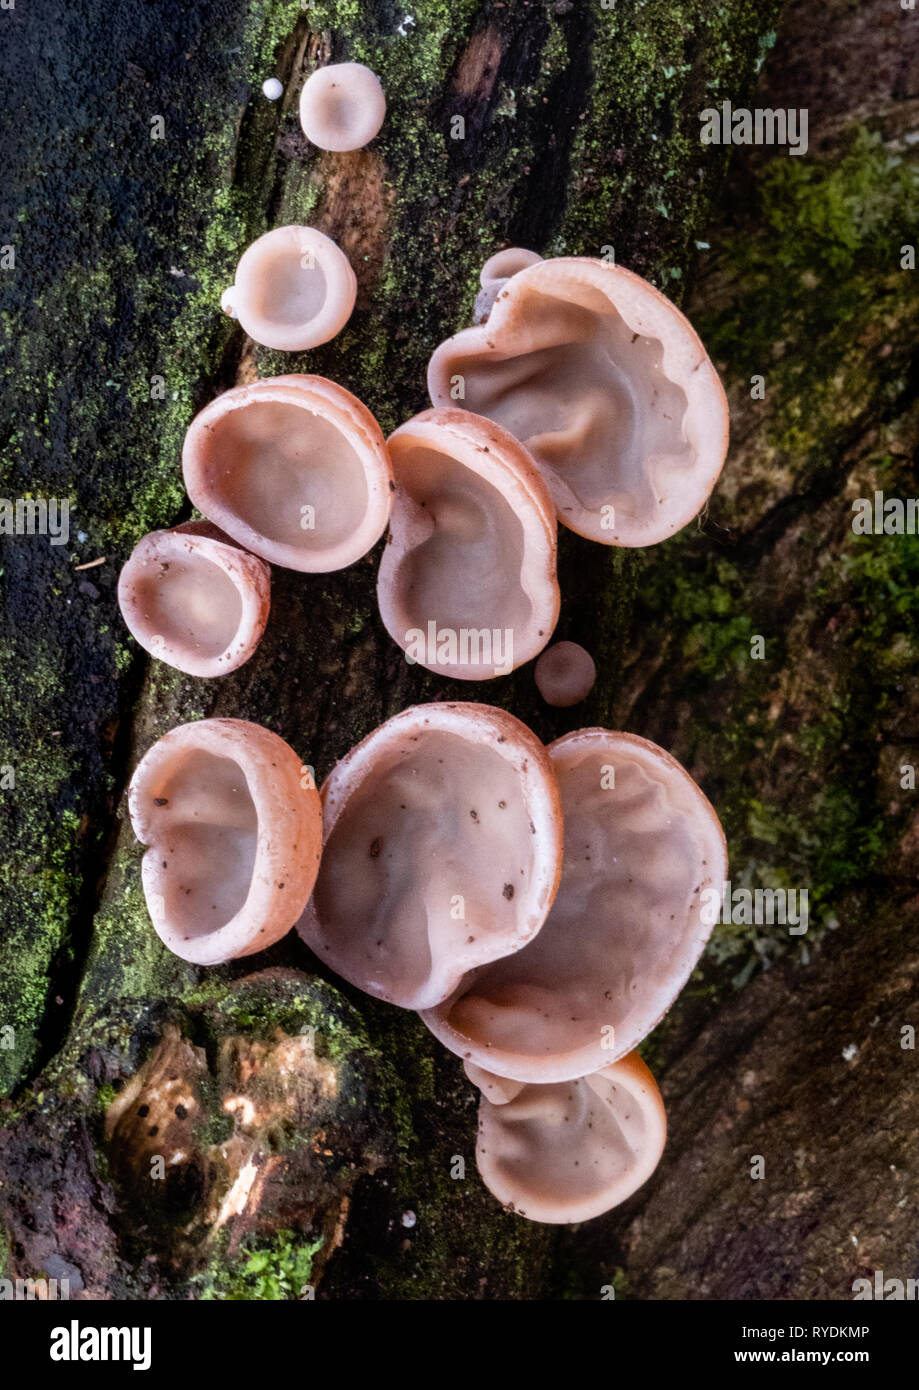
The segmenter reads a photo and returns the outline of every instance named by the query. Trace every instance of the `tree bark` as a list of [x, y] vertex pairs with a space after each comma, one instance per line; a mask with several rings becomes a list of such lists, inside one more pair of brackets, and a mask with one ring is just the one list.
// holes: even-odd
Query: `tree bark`
[[[375, 615], [375, 555], [337, 575], [274, 574], [270, 625], [257, 655], [238, 672], [210, 684], [144, 661], [122, 630], [113, 597], [118, 568], [142, 532], [188, 516], [177, 458], [193, 410], [229, 384], [287, 370], [326, 374], [356, 392], [388, 430], [425, 405], [424, 368], [433, 346], [470, 319], [478, 267], [501, 244], [525, 244], [545, 254], [614, 254], [679, 300], [700, 258], [727, 151], [699, 145], [699, 111], [724, 99], [749, 106], [779, 7], [740, 0], [712, 3], [414, 3], [409, 25], [387, 5], [244, 3], [175, 6], [168, 33], [131, 6], [84, 0], [62, 11], [58, 61], [69, 75], [69, 121], [59, 121], [43, 76], [24, 97], [19, 163], [4, 193], [3, 226], [17, 246], [5, 383], [16, 388], [8, 493], [73, 496], [79, 537], [67, 548], [17, 537], [4, 568], [10, 636], [0, 715], [17, 783], [3, 804], [5, 837], [18, 852], [0, 955], [0, 1016], [16, 1039], [0, 1056], [9, 1098], [0, 1114], [0, 1218], [8, 1277], [65, 1274], [82, 1297], [297, 1297], [309, 1281], [323, 1298], [592, 1298], [612, 1279], [641, 1296], [820, 1296], [847, 1278], [851, 1222], [898, 1261], [908, 1258], [908, 1217], [844, 1182], [853, 1151], [875, 1165], [913, 1162], [911, 1057], [893, 1036], [916, 966], [897, 903], [909, 896], [909, 802], [890, 779], [912, 730], [901, 662], [872, 670], [911, 616], [879, 601], [860, 556], [847, 568], [847, 488], [870, 485], [882, 453], [903, 471], [910, 427], [916, 312], [890, 251], [912, 195], [883, 193], [874, 146], [847, 153], [852, 133], [815, 84], [821, 63], [800, 58], [804, 6], [794, 9], [780, 66], [802, 94], [761, 103], [823, 106], [812, 187], [780, 184], [761, 152], [734, 172], [735, 205], [691, 309], [732, 384], [737, 446], [704, 524], [647, 555], [607, 550], [561, 533], [562, 636], [585, 643], [601, 670], [593, 696], [574, 711], [546, 710], [527, 670], [481, 685], [444, 681], [402, 661]], [[327, 975], [294, 937], [254, 961], [202, 972], [167, 955], [149, 927], [122, 791], [140, 753], [173, 724], [214, 714], [250, 718], [278, 730], [322, 778], [352, 744], [400, 707], [434, 698], [480, 699], [509, 708], [545, 739], [593, 722], [650, 735], [681, 757], [725, 816], [734, 864], [812, 884], [820, 919], [796, 956], [787, 934], [720, 929], [701, 976], [645, 1050], [663, 1078], [673, 1135], [657, 1178], [623, 1210], [570, 1234], [530, 1224], [500, 1210], [474, 1173], [475, 1099], [458, 1066], [411, 1016], [375, 1003]], [[309, 220], [343, 245], [359, 277], [358, 310], [334, 344], [293, 357], [256, 349], [216, 309], [242, 247], [268, 226]], [[390, 107], [382, 139], [354, 155], [319, 154], [305, 143], [295, 117], [301, 79], [318, 60], [364, 60], [382, 76]], [[877, 46], [882, 83], [851, 106], [891, 142], [907, 129], [910, 94], [889, 47]], [[852, 250], [853, 211], [810, 225], [836, 207], [832, 170], [845, 157], [870, 229]], [[822, 237], [842, 258], [831, 311], [802, 303], [801, 275], [824, 272]], [[38, 18], [15, 10], [7, 52], [28, 52]], [[870, 1119], [879, 1090], [886, 1097], [890, 1145], [872, 1139]], [[876, 583], [901, 590], [911, 559], [896, 552]], [[815, 1116], [836, 1147], [803, 1158]], [[768, 667], [751, 663], [749, 637], [768, 625]], [[795, 286], [777, 300], [769, 287], [770, 254]], [[764, 407], [750, 402], [748, 377], [760, 366], [768, 378]], [[750, 1186], [748, 1151], [767, 1154], [767, 1180]], [[277, 72], [285, 98], [269, 105], [259, 87]], [[844, 740], [857, 741], [846, 768], [833, 768]], [[850, 781], [851, 802], [819, 799]], [[861, 26], [840, 0], [836, 25]], [[844, 357], [844, 381], [819, 389]], [[813, 438], [800, 424], [817, 403]], [[893, 904], [875, 917], [874, 893]]]

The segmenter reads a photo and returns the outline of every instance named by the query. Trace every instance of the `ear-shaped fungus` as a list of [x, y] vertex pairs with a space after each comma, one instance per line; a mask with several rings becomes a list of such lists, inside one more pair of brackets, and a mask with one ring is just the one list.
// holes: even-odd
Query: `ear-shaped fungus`
[[350, 317], [356, 299], [357, 281], [348, 259], [335, 242], [314, 227], [287, 225], [265, 233], [248, 247], [238, 263], [234, 285], [222, 294], [221, 305], [225, 312], [238, 319], [244, 330], [257, 344], [283, 351], [302, 351], [323, 344], [338, 334]]
[[191, 675], [210, 678], [236, 669], [249, 659], [262, 637], [270, 607], [270, 569], [264, 562], [240, 549], [212, 525], [191, 523], [177, 528], [150, 533], [137, 544], [119, 576], [118, 597], [124, 620], [139, 644], [154, 656]]
[[561, 819], [557, 788], [546, 750], [522, 723], [504, 711], [479, 704], [435, 703], [409, 708], [375, 730], [338, 763], [323, 786], [323, 860], [316, 887], [298, 928], [303, 939], [328, 966], [367, 993], [407, 1008], [427, 1008], [448, 996], [466, 970], [520, 949], [539, 931], [554, 898], [561, 861]]
[[539, 657], [534, 670], [534, 678], [541, 695], [548, 705], [561, 708], [569, 707], [582, 701], [590, 692], [596, 681], [596, 668], [592, 657], [581, 645], [567, 641], [562, 641], [550, 647]]
[[492, 1072], [522, 1081], [555, 1082], [585, 1075], [629, 1053], [655, 1026], [685, 984], [704, 947], [716, 915], [710, 910], [711, 894], [721, 894], [727, 868], [724, 834], [712, 806], [680, 764], [657, 745], [632, 735], [587, 728], [558, 739], [549, 749], [561, 793], [565, 827], [565, 852], [561, 884], [550, 915], [536, 938], [518, 954], [472, 971], [442, 1004], [423, 1013], [424, 1021], [450, 1050]]
[[290, 930], [302, 911], [315, 881], [321, 849], [321, 814], [319, 798], [310, 778], [303, 778], [300, 760], [287, 743], [269, 729], [237, 719], [207, 719], [174, 728], [149, 749], [136, 769], [129, 790], [129, 810], [135, 834], [148, 848], [142, 863], [143, 887], [154, 928], [167, 947], [180, 957], [199, 965], [212, 965], [267, 948]]
[[624, 269], [589, 258], [559, 258], [535, 263], [509, 278], [486, 323], [463, 331], [439, 346], [429, 362], [428, 383], [433, 405], [448, 404], [457, 376], [464, 380], [464, 406], [501, 424], [527, 446], [546, 479], [561, 521], [583, 536], [610, 545], [645, 546], [679, 531], [703, 506], [721, 470], [727, 448], [728, 406], [718, 375], [690, 324], [675, 306], [646, 281]]
[[363, 556], [380, 538], [388, 520], [392, 498], [392, 475], [384, 438], [372, 414], [344, 388], [319, 376], [286, 375], [235, 388], [216, 398], [192, 420], [183, 448], [183, 469], [188, 495], [199, 510], [245, 548], [276, 564], [299, 571], [322, 572], [343, 568]]
[[511, 277], [529, 266], [538, 263], [542, 258], [536, 253], [522, 248], [512, 247], [496, 253], [487, 260], [480, 273], [480, 290], [475, 300], [474, 321], [477, 324], [484, 322], [490, 315], [493, 305]]
[[556, 519], [549, 494], [526, 451], [510, 434], [490, 422], [458, 409], [427, 410], [397, 429], [388, 441], [396, 487], [389, 539], [380, 564], [377, 591], [381, 617], [391, 637], [414, 660], [432, 670], [459, 679], [482, 679], [504, 674], [534, 656], [547, 643], [560, 611], [556, 572]]
[[339, 152], [356, 150], [368, 144], [380, 130], [386, 113], [386, 101], [380, 80], [370, 69], [359, 63], [348, 62], [328, 65], [316, 70], [307, 80], [302, 90], [299, 107], [300, 123], [307, 138], [320, 149]]
[[530, 1220], [556, 1224], [580, 1222], [598, 1216], [626, 1200], [651, 1176], [661, 1157], [666, 1139], [666, 1117], [660, 1093], [651, 1073], [636, 1052], [588, 1076], [551, 1084], [507, 1083], [467, 1064], [468, 1076], [482, 1090], [476, 1157], [478, 1169], [488, 1189], [506, 1206]]

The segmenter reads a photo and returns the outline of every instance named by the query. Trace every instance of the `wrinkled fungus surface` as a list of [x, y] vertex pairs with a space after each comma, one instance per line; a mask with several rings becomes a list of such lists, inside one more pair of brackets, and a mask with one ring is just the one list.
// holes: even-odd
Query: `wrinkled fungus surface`
[[368, 144], [380, 130], [386, 113], [386, 102], [382, 86], [376, 74], [362, 64], [349, 62], [329, 65], [318, 69], [308, 78], [301, 92], [299, 110], [301, 126], [308, 139], [320, 149], [339, 152], [356, 150]]
[[233, 285], [220, 297], [223, 311], [238, 319], [246, 333], [260, 345], [283, 351], [301, 351], [321, 345], [337, 335], [348, 320], [355, 304], [357, 281], [347, 257], [331, 239], [313, 227], [290, 225], [271, 230], [252, 243], [241, 256]]
[[659, 746], [633, 735], [587, 728], [563, 737], [548, 748], [561, 791], [565, 828], [563, 877], [550, 915], [536, 938], [519, 954], [472, 971], [442, 1004], [422, 1014], [434, 1034], [458, 1055], [494, 1073], [523, 1081], [555, 1082], [587, 1074], [627, 1054], [651, 1031], [684, 986], [713, 927], [704, 890], [723, 888], [727, 867], [724, 836], [713, 808], [685, 770]]
[[321, 813], [318, 794], [295, 752], [277, 734], [256, 724], [234, 719], [208, 719], [174, 728], [150, 748], [136, 768], [129, 790], [129, 808], [135, 835], [148, 849], [142, 861], [143, 887], [154, 928], [167, 947], [182, 958], [200, 965], [211, 965], [256, 952], [274, 943], [294, 925], [308, 898], [316, 876], [321, 848]]
[[270, 607], [270, 570], [264, 562], [240, 549], [213, 526], [191, 524], [149, 534], [138, 543], [121, 572], [117, 595], [126, 624], [140, 645], [154, 656], [187, 673], [201, 677], [218, 676], [241, 666], [253, 653], [263, 633]]
[[636, 1052], [586, 1077], [550, 1084], [529, 1084], [504, 1081], [467, 1064], [468, 1076], [482, 1090], [476, 1156], [478, 1169], [488, 1189], [507, 1207], [532, 1220], [555, 1224], [588, 1221], [628, 1199], [651, 1175], [659, 1162], [666, 1141], [666, 1119], [662, 1099], [652, 1074]]
[[526, 445], [543, 472], [561, 522], [582, 535], [605, 544], [644, 547], [672, 535], [700, 511], [718, 478], [727, 448], [728, 408], [720, 380], [697, 335], [679, 310], [648, 282], [624, 269], [589, 258], [561, 258], [535, 263], [508, 278], [485, 323], [463, 331], [436, 348], [428, 369], [429, 392], [434, 405], [449, 404], [457, 376], [464, 380], [464, 408], [499, 422]]
[[366, 992], [407, 1008], [427, 1008], [448, 996], [466, 970], [522, 948], [542, 926], [555, 893], [561, 861], [561, 820], [557, 789], [547, 751], [522, 723], [502, 710], [483, 705], [437, 703], [409, 708], [374, 731], [336, 766], [322, 788], [324, 855], [315, 890], [298, 928], [303, 939], [327, 965]]
[[371, 413], [343, 387], [319, 377], [289, 375], [260, 381], [224, 392], [194, 418], [183, 446], [183, 468], [188, 495], [201, 512], [242, 545], [268, 561], [299, 571], [322, 572], [342, 568], [364, 555], [380, 537], [387, 523], [392, 499], [392, 475], [383, 435]]
[[377, 591], [381, 616], [389, 634], [411, 659], [441, 674], [460, 679], [482, 679], [504, 674], [534, 656], [547, 642], [558, 617], [559, 593], [556, 577], [556, 521], [550, 497], [528, 454], [512, 436], [492, 423], [457, 409], [427, 410], [398, 429], [388, 441], [396, 485], [388, 542], [381, 561]]

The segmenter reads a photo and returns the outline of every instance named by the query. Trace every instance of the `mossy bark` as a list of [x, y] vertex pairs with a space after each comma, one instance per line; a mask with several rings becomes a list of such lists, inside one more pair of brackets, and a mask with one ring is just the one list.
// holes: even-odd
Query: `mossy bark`
[[[75, 497], [72, 545], [53, 550], [41, 536], [7, 541], [4, 579], [10, 619], [1, 722], [17, 782], [3, 804], [12, 910], [0, 946], [0, 1023], [14, 1026], [16, 1047], [0, 1051], [9, 1099], [0, 1129], [0, 1214], [15, 1271], [32, 1276], [62, 1260], [91, 1296], [293, 1296], [312, 1279], [323, 1297], [595, 1297], [620, 1266], [638, 1294], [818, 1293], [838, 1286], [846, 1270], [833, 1163], [819, 1185], [793, 1160], [821, 1087], [850, 1064], [831, 1055], [851, 1019], [830, 1016], [833, 999], [852, 1000], [874, 941], [898, 981], [912, 979], [908, 935], [875, 901], [900, 890], [909, 803], [890, 780], [911, 735], [905, 687], [914, 654], [914, 550], [897, 543], [864, 551], [850, 536], [847, 498], [875, 484], [905, 486], [917, 306], [892, 245], [915, 212], [913, 176], [887, 166], [902, 96], [894, 74], [883, 113], [856, 103], [868, 133], [856, 137], [834, 111], [806, 163], [766, 151], [736, 172], [737, 215], [711, 230], [726, 152], [699, 144], [699, 110], [725, 99], [749, 105], [779, 7], [755, 3], [413, 3], [409, 21], [385, 4], [221, 3], [180, 7], [168, 33], [131, 6], [68, 5], [65, 39], [85, 59], [69, 124], [48, 116], [42, 84], [24, 110], [22, 152], [0, 241], [16, 243], [4, 398], [14, 447], [6, 493]], [[252, 718], [281, 732], [321, 777], [356, 740], [406, 703], [450, 696], [508, 706], [546, 739], [591, 722], [654, 736], [686, 762], [722, 812], [744, 882], [812, 886], [813, 927], [801, 948], [787, 933], [721, 927], [703, 972], [646, 1050], [662, 1071], [674, 1136], [659, 1177], [623, 1213], [564, 1236], [501, 1212], [474, 1175], [475, 1099], [457, 1067], [415, 1020], [328, 979], [294, 938], [257, 961], [203, 973], [168, 956], [149, 928], [121, 792], [139, 752], [174, 723], [217, 713]], [[118, 567], [140, 533], [187, 516], [177, 456], [190, 414], [220, 387], [284, 369], [322, 372], [356, 392], [389, 429], [425, 404], [424, 367], [433, 345], [470, 318], [478, 266], [506, 242], [553, 254], [614, 252], [677, 299], [703, 259], [692, 313], [732, 385], [737, 445], [705, 521], [646, 556], [606, 550], [562, 533], [563, 635], [591, 648], [602, 675], [587, 705], [560, 713], [539, 705], [529, 670], [479, 686], [443, 681], [404, 663], [379, 626], [374, 600], [375, 555], [336, 576], [274, 575], [271, 625], [254, 660], [210, 684], [146, 663], [121, 628], [113, 596]], [[292, 358], [252, 348], [216, 308], [242, 246], [266, 227], [297, 219], [316, 223], [347, 249], [361, 285], [355, 317], [333, 345]], [[327, 57], [364, 60], [382, 76], [391, 104], [384, 137], [355, 155], [317, 154], [300, 136], [295, 101], [305, 72]], [[913, 1075], [894, 1052], [872, 1073], [891, 1093], [891, 1124], [902, 1125]], [[817, 1230], [810, 1261], [777, 1258], [790, 1221], [810, 1210]], [[880, 980], [858, 1012], [885, 1020], [887, 1042], [906, 994]], [[747, 1149], [779, 1155], [750, 1204]], [[799, 100], [773, 93], [766, 105], [808, 104], [819, 67], [794, 67]], [[839, 1132], [853, 1143], [871, 1108], [862, 1089]], [[820, 1012], [826, 1054], [804, 1048], [809, 999]], [[264, 102], [259, 83], [274, 71], [286, 81], [282, 103]], [[11, 46], [28, 44], [36, 18], [15, 10]], [[253, 1248], [268, 1250], [279, 1271], [272, 1286], [251, 1263]], [[827, 931], [837, 921], [860, 936], [844, 950]], [[832, 1250], [839, 1268], [822, 1284], [813, 1271]], [[749, 376], [766, 375], [766, 401], [751, 401]], [[767, 662], [749, 659], [754, 634], [767, 636]], [[836, 25], [855, 24], [851, 7], [837, 0]], [[788, 1092], [795, 1097], [787, 1121], [772, 1118]], [[464, 116], [465, 139], [450, 139], [451, 116]], [[707, 1200], [732, 1181], [723, 1212]]]

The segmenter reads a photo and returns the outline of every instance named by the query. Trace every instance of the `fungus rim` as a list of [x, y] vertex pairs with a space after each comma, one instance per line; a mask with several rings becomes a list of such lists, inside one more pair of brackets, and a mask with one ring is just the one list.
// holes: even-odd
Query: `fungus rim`
[[[727, 398], [719, 376], [694, 328], [679, 308], [651, 283], [621, 266], [590, 257], [561, 257], [541, 260], [514, 274], [497, 298], [485, 322], [461, 330], [436, 347], [428, 364], [427, 382], [430, 399], [435, 406], [450, 403], [451, 379], [460, 360], [474, 357], [500, 363], [525, 354], [503, 353], [498, 344], [502, 331], [525, 318], [519, 301], [531, 290], [548, 297], [564, 298], [566, 288], [603, 294], [613, 310], [634, 333], [657, 340], [662, 347], [662, 371], [687, 397], [679, 433], [693, 447], [692, 486], [670, 484], [666, 498], [658, 497], [653, 520], [635, 525], [632, 539], [621, 538], [621, 523], [614, 534], [601, 531], [563, 478], [533, 455], [555, 501], [560, 522], [576, 533], [601, 544], [634, 548], [655, 544], [682, 529], [703, 509], [722, 471], [728, 447], [730, 419]], [[668, 514], [661, 511], [663, 501], [670, 503]]]
[[[128, 790], [128, 810], [135, 837], [146, 847], [140, 873], [151, 924], [164, 945], [177, 956], [196, 965], [209, 966], [256, 953], [277, 942], [292, 929], [310, 895], [319, 867], [322, 840], [320, 799], [314, 786], [303, 784], [301, 760], [287, 742], [271, 730], [250, 721], [228, 718], [211, 718], [176, 725], [149, 747], [134, 770]], [[246, 900], [233, 916], [216, 929], [188, 939], [166, 917], [164, 896], [160, 887], [164, 871], [161, 836], [169, 830], [155, 823], [159, 804], [154, 790], [199, 751], [234, 762], [242, 773], [256, 816], [256, 851]]]
[[[385, 532], [392, 506], [393, 484], [391, 464], [382, 431], [369, 409], [345, 388], [320, 376], [287, 374], [232, 388], [216, 397], [194, 417], [186, 434], [182, 451], [183, 474], [188, 495], [199, 510], [248, 551], [278, 566], [306, 573], [326, 573], [347, 567], [367, 554]], [[277, 403], [297, 406], [311, 416], [320, 416], [338, 430], [359, 459], [367, 488], [367, 503], [363, 517], [347, 538], [322, 551], [315, 549], [308, 551], [283, 541], [275, 541], [263, 535], [223, 501], [206, 469], [206, 445], [218, 418], [257, 403]]]
[[[462, 962], [484, 963], [516, 952], [536, 936], [550, 911], [561, 877], [563, 831], [560, 796], [547, 750], [527, 726], [504, 709], [472, 702], [437, 702], [411, 706], [390, 718], [350, 749], [331, 771], [320, 789], [323, 818], [323, 852], [355, 793], [360, 791], [378, 758], [384, 760], [405, 740], [414, 741], [425, 731], [452, 734], [490, 750], [510, 765], [520, 781], [524, 808], [528, 812], [534, 843], [534, 869], [527, 881], [527, 901], [523, 923], [518, 906], [515, 934], [509, 945], [506, 936], [489, 951], [467, 949], [456, 954], [453, 976], [458, 981], [471, 966]], [[419, 1009], [417, 999], [395, 1000], [390, 993], [369, 987], [341, 969], [341, 955], [323, 934], [313, 893], [296, 926], [302, 940], [324, 964], [363, 992], [403, 1008]]]
[[[400, 485], [397, 458], [402, 449], [424, 448], [449, 457], [494, 487], [523, 528], [529, 583], [520, 575], [519, 584], [533, 610], [524, 630], [525, 640], [520, 641], [514, 631], [513, 670], [537, 656], [551, 639], [560, 611], [561, 596], [557, 575], [557, 524], [554, 507], [544, 481], [528, 452], [512, 434], [483, 417], [455, 408], [438, 407], [425, 410], [398, 427], [387, 439], [395, 486], [386, 547], [381, 558], [377, 581], [377, 600], [382, 623], [395, 644], [405, 653], [404, 633], [412, 625], [399, 619], [405, 607], [398, 600], [398, 577], [400, 567], [431, 532], [415, 513], [420, 510]], [[504, 672], [482, 670], [463, 662], [430, 664], [419, 658], [418, 664], [438, 675], [459, 680], [489, 680]]]

